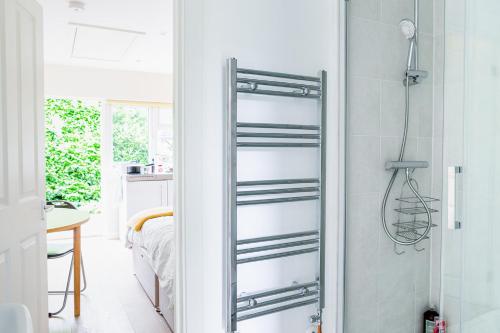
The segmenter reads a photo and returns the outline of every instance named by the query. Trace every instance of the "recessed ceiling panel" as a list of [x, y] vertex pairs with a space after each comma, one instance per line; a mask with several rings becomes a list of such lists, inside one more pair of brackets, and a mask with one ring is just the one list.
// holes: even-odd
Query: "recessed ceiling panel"
[[[37, 0], [42, 4], [44, 11], [44, 43], [45, 63], [50, 64], [143, 72], [166, 73], [172, 74], [173, 68], [173, 46], [174, 42], [173, 25], [173, 0], [85, 0], [85, 10], [77, 12], [68, 8], [68, 0]], [[134, 40], [129, 34], [118, 33], [119, 37], [108, 37], [103, 41], [105, 35], [110, 35], [109, 31], [104, 32], [98, 29], [97, 38], [80, 39], [83, 35], [83, 26], [95, 27], [128, 32], [139, 32]], [[125, 41], [118, 44], [118, 40], [124, 36]], [[131, 43], [130, 48], [126, 50], [129, 40]], [[116, 61], [120, 56], [125, 53], [120, 61]], [[74, 55], [72, 50], [76, 45]]]
[[133, 31], [104, 27], [73, 23], [69, 23], [75, 27], [72, 57], [82, 59], [90, 59], [104, 61], [116, 62], [121, 61], [136, 40], [145, 34], [143, 32]]

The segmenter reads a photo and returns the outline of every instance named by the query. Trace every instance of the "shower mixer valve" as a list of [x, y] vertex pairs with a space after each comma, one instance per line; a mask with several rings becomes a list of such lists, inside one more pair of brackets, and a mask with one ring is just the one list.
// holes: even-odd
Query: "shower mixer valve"
[[409, 85], [415, 85], [421, 83], [423, 79], [427, 78], [428, 76], [428, 72], [424, 70], [407, 70], [405, 73], [405, 80], [404, 78], [403, 83], [406, 87], [406, 80], [409, 79]]

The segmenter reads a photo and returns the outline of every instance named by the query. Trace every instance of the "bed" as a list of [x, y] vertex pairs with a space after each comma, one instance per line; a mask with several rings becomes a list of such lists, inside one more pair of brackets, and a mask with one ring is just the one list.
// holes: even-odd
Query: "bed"
[[172, 331], [174, 327], [174, 316], [175, 288], [174, 284], [175, 272], [174, 222], [172, 216], [151, 218], [144, 222], [140, 231], [134, 230], [134, 226], [142, 219], [146, 216], [157, 216], [159, 212], [165, 212], [166, 208], [157, 208], [134, 215], [129, 221], [126, 240], [126, 246], [132, 250], [134, 271], [137, 279], [155, 308], [164, 318]]

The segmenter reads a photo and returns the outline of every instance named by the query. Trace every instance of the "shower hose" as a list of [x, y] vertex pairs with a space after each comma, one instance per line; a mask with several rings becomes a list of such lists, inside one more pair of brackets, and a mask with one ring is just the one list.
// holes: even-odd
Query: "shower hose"
[[[381, 211], [381, 218], [383, 227], [386, 234], [394, 243], [405, 246], [415, 245], [426, 238], [432, 226], [432, 220], [431, 213], [425, 201], [418, 192], [413, 185], [410, 176], [410, 168], [405, 169], [406, 182], [415, 196], [420, 202], [425, 210], [427, 215], [427, 219], [428, 223], [425, 230], [421, 236], [413, 240], [407, 241], [402, 241], [398, 239], [393, 235], [391, 233], [387, 225], [386, 216], [386, 209], [388, 198], [393, 186], [399, 171], [399, 169], [395, 168], [392, 175], [384, 195]], [[405, 89], [405, 114], [404, 129], [398, 162], [402, 162], [404, 160], [404, 156], [408, 132], [409, 120], [409, 114], [410, 108], [409, 104], [410, 100], [410, 81], [411, 79], [406, 72]]]

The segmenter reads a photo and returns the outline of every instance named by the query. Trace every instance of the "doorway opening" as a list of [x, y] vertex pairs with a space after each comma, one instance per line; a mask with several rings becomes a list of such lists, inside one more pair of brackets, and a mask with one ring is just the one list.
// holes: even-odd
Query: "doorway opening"
[[[51, 210], [47, 213], [49, 314], [49, 331], [158, 332], [173, 332], [175, 304], [174, 280], [175, 274], [173, 211], [174, 190], [173, 161], [173, 6], [171, 0], [156, 0], [146, 4], [132, 0], [86, 1], [40, 0], [44, 14], [45, 140], [45, 161], [46, 199]], [[63, 224], [65, 228], [52, 228], [55, 223]], [[68, 250], [68, 255], [59, 255]]]

